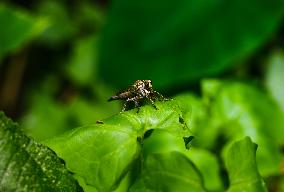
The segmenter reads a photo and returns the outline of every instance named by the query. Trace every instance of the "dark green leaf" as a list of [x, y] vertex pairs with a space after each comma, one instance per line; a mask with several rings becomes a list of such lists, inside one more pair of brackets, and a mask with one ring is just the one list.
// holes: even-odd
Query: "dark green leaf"
[[23, 12], [15, 9], [9, 8], [3, 5], [0, 5], [0, 18], [1, 28], [2, 28], [0, 32], [0, 59], [7, 53], [8, 53], [16, 49], [25, 43], [33, 37], [38, 34], [44, 29], [46, 25], [46, 21], [42, 19], [34, 19]]
[[54, 98], [55, 93], [60, 89], [55, 85], [59, 85], [59, 79], [50, 78], [42, 83], [41, 90], [30, 92], [30, 107], [22, 119], [21, 123], [27, 134], [39, 141], [45, 140], [56, 136], [63, 133], [68, 130], [81, 125], [95, 123], [96, 121], [114, 114], [119, 111], [119, 103], [110, 103], [106, 102], [106, 98], [113, 92], [107, 88], [107, 87], [98, 83], [95, 86], [90, 88], [91, 95], [93, 95], [94, 99], [87, 99], [81, 95], [76, 95], [68, 104], [61, 102]]
[[179, 0], [175, 1], [167, 0], [146, 0], [139, 2], [128, 0], [115, 0], [111, 6], [107, 23], [104, 31], [102, 35], [100, 62], [101, 73], [106, 75], [103, 76], [107, 81], [118, 86], [123, 87], [129, 84], [129, 79], [133, 80], [137, 79], [151, 79], [155, 83], [157, 87], [163, 87], [218, 73], [237, 63], [240, 59], [247, 56], [268, 39], [278, 26], [282, 18], [284, 10], [284, 0], [246, 1], [242, 0], [220, 1], [207, 1]]
[[0, 191], [6, 192], [19, 191], [29, 192], [48, 191], [52, 192], [65, 191], [83, 191], [71, 174], [67, 171], [59, 158], [48, 148], [34, 141], [23, 134], [16, 124], [9, 119], [5, 117], [3, 113], [0, 113], [0, 186]]
[[37, 10], [39, 17], [47, 18], [49, 22], [48, 26], [40, 36], [39, 40], [47, 45], [48, 45], [54, 48], [53, 46], [57, 46], [66, 41], [70, 40], [74, 35], [78, 29], [76, 29], [72, 20], [68, 12], [68, 10], [65, 6], [63, 2], [54, 0], [49, 0], [51, 1], [40, 1], [38, 5]]
[[228, 171], [229, 177], [230, 186], [227, 192], [241, 192], [239, 191], [248, 192], [267, 192], [265, 184], [258, 171], [255, 152], [256, 154], [257, 145], [253, 143], [249, 137], [243, 139], [232, 144], [232, 145], [228, 150], [225, 156], [224, 160]]

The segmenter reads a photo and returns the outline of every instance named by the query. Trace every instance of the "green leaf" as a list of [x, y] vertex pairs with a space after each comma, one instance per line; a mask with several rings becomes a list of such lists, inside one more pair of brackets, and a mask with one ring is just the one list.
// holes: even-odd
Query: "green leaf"
[[143, 154], [145, 158], [150, 154], [155, 153], [162, 153], [166, 152], [175, 151], [183, 152], [185, 149], [185, 144], [183, 138], [176, 135], [166, 130], [160, 129], [162, 130], [156, 129], [158, 130], [153, 130], [153, 133], [151, 133], [150, 137], [145, 139], [143, 142]]
[[57, 155], [61, 157], [65, 160], [67, 168], [79, 176], [83, 178], [86, 184], [92, 186], [96, 187], [98, 191], [108, 191], [112, 190], [116, 187], [115, 184], [118, 183], [127, 171], [128, 167], [131, 166], [132, 161], [137, 158], [139, 150], [139, 145], [138, 145], [135, 131], [130, 129], [123, 129], [118, 126], [105, 124], [107, 125], [89, 126], [81, 127], [68, 134], [49, 142], [48, 145], [56, 151]]
[[39, 37], [39, 41], [44, 43], [46, 45], [52, 47], [52, 48], [57, 47], [64, 42], [65, 42], [69, 40], [70, 42], [72, 37], [73, 38], [78, 29], [74, 26], [74, 24], [73, 20], [69, 14], [68, 11], [67, 7], [64, 3], [60, 1], [51, 0], [49, 1], [40, 1], [37, 5], [37, 12], [39, 17], [43, 17], [48, 19], [49, 23], [48, 27], [47, 27]]
[[216, 126], [215, 123], [215, 118], [213, 118], [211, 113], [210, 112], [210, 105], [209, 105], [205, 102], [204, 101], [206, 97], [202, 98], [198, 97], [197, 96], [190, 93], [185, 93], [175, 96], [175, 98], [180, 105], [184, 113], [184, 118], [185, 122], [190, 128], [195, 138], [191, 143], [194, 147], [195, 146], [203, 148], [212, 148], [215, 144], [220, 131], [220, 127]]
[[0, 32], [0, 59], [6, 54], [18, 48], [35, 36], [42, 32], [42, 31], [46, 26], [47, 22], [43, 19], [35, 19], [33, 18], [21, 11], [13, 8], [10, 8], [0, 4], [0, 21], [2, 28]]
[[156, 102], [158, 110], [149, 105], [140, 108], [139, 114], [136, 109], [125, 112], [122, 112], [102, 121], [102, 123], [78, 128], [57, 138], [47, 141], [47, 145], [56, 151], [57, 155], [65, 160], [67, 168], [74, 173], [76, 178], [81, 177], [84, 181], [86, 185], [94, 187], [99, 191], [107, 191], [114, 190], [118, 185], [121, 180], [133, 167], [133, 163], [140, 157], [141, 147], [141, 142], [143, 142], [144, 134], [148, 131], [154, 129], [164, 130], [180, 138], [191, 135], [185, 124], [179, 122], [183, 115], [179, 107], [175, 101], [168, 101], [164, 103]]
[[206, 189], [210, 191], [223, 191], [223, 186], [220, 175], [220, 169], [217, 158], [215, 155], [206, 150], [192, 147], [185, 153], [188, 158], [193, 162], [201, 173], [204, 179], [204, 184]]
[[142, 176], [138, 182], [138, 183], [133, 186], [130, 191], [164, 191], [174, 192], [177, 191], [205, 192], [206, 191], [203, 185], [203, 181], [201, 176], [199, 172], [190, 160], [186, 156], [181, 153], [174, 151], [170, 152], [160, 153], [152, 153], [147, 157], [143, 166]]
[[284, 75], [284, 55], [283, 51], [278, 50], [273, 52], [268, 62], [268, 67], [266, 75], [266, 84], [267, 88], [271, 94], [272, 96], [277, 102], [281, 108], [283, 113], [284, 113], [284, 89], [281, 87], [283, 87]]
[[[170, 155], [178, 152], [178, 156], [183, 156], [187, 151], [185, 145], [184, 139], [175, 134], [164, 129], [154, 129], [149, 133], [145, 133], [149, 136], [143, 141], [143, 154], [141, 158], [142, 166], [142, 172], [138, 180], [134, 184], [129, 191], [165, 191], [166, 188], [169, 191], [178, 191], [182, 189], [187, 187], [189, 189], [197, 187], [188, 183], [196, 181], [190, 181], [195, 179], [195, 177], [198, 177], [198, 183], [203, 186], [202, 179], [198, 172], [195, 168], [193, 164], [187, 159], [188, 162], [183, 166], [187, 167], [190, 167], [186, 171], [182, 165], [181, 167], [177, 167], [182, 164], [183, 164], [183, 160]], [[159, 165], [148, 165], [148, 159], [157, 156], [165, 156], [169, 155], [172, 158], [167, 158], [161, 161]], [[158, 173], [158, 176], [152, 174], [156, 174], [157, 170], [147, 166], [159, 167], [159, 169], [163, 169]], [[191, 175], [191, 177], [187, 177], [184, 172]], [[166, 166], [167, 163], [171, 164], [171, 166]], [[175, 175], [180, 175], [177, 179]], [[152, 180], [149, 178], [158, 178]], [[173, 165], [172, 162], [176, 162]], [[187, 178], [189, 181], [185, 181]], [[185, 179], [181, 178], [184, 177]]]
[[176, 1], [166, 0], [147, 0], [139, 2], [128, 0], [115, 0], [112, 5], [108, 17], [108, 21], [102, 35], [100, 61], [100, 72], [103, 74], [109, 74], [104, 76], [105, 80], [117, 86], [123, 87], [128, 83], [129, 79], [151, 79], [155, 83], [157, 87], [164, 87], [180, 83], [184, 83], [202, 77], [219, 73], [237, 63], [251, 53], [268, 39], [277, 28], [282, 19], [284, 11], [284, 0], [247, 1], [243, 0], [219, 1], [206, 1], [180, 0]]
[[69, 96], [73, 98], [67, 104], [53, 97], [59, 90], [59, 79], [58, 79], [51, 76], [43, 82], [40, 89], [32, 90], [29, 93], [30, 105], [21, 121], [24, 131], [38, 141], [42, 141], [54, 137], [63, 133], [66, 131], [84, 124], [92, 124], [99, 120], [112, 115], [119, 111], [119, 103], [114, 103], [106, 102], [106, 98], [113, 92], [109, 88], [104, 85], [98, 83], [94, 86], [89, 88], [89, 98], [85, 98], [83, 94]]
[[237, 192], [241, 191], [246, 192], [266, 192], [267, 190], [265, 184], [258, 171], [256, 160], [256, 154], [257, 145], [253, 143], [249, 137], [247, 137], [239, 141], [234, 142], [227, 152], [224, 159], [229, 176], [230, 187], [226, 192]]
[[41, 93], [43, 92], [36, 90], [38, 91], [29, 97], [32, 98], [32, 102], [30, 108], [26, 113], [22, 120], [21, 124], [23, 125], [24, 130], [28, 135], [33, 137], [37, 141], [41, 141], [46, 139], [51, 138], [66, 131], [66, 130], [70, 129], [70, 125], [68, 122], [68, 110], [66, 106], [59, 102], [54, 100], [51, 96], [46, 93]]
[[[231, 141], [242, 138], [245, 136], [250, 136], [254, 142], [258, 143], [259, 147], [259, 150], [257, 154], [257, 161], [258, 161], [261, 174], [266, 176], [279, 173], [281, 160], [281, 155], [279, 147], [283, 143], [284, 133], [283, 129], [284, 121], [283, 115], [281, 111], [274, 101], [269, 98], [267, 94], [253, 86], [242, 83], [234, 82], [219, 82], [207, 80], [203, 82], [205, 95], [211, 95], [212, 90], [207, 88], [214, 87], [215, 93], [211, 98], [211, 110], [212, 118], [215, 118], [215, 124], [223, 129], [221, 133], [225, 137], [227, 141]], [[207, 85], [212, 83], [217, 85]]]
[[1, 111], [0, 116], [0, 191], [22, 191], [26, 192], [47, 191], [82, 191], [82, 189], [71, 175], [65, 168], [60, 159], [48, 148], [38, 143], [24, 135], [17, 125], [9, 119], [5, 117]]
[[73, 53], [71, 59], [70, 57], [70, 62], [66, 69], [67, 73], [70, 77], [70, 79], [81, 86], [85, 86], [93, 83], [96, 78], [97, 58], [97, 38], [91, 36], [91, 37], [86, 38], [81, 40], [74, 44]]

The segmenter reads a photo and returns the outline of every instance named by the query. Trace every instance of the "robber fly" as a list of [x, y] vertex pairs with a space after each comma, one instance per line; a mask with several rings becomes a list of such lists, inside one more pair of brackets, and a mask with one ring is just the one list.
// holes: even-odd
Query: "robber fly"
[[108, 101], [117, 100], [124, 100], [125, 102], [123, 107], [123, 111], [124, 111], [128, 108], [127, 107], [131, 102], [134, 103], [135, 107], [136, 108], [141, 106], [142, 101], [146, 99], [149, 100], [154, 108], [157, 109], [156, 104], [155, 106], [154, 101], [158, 99], [163, 101], [169, 99], [164, 98], [161, 94], [156, 91], [153, 90], [152, 85], [152, 81], [150, 80], [136, 80], [132, 86], [131, 86], [126, 90], [115, 95], [111, 97]]

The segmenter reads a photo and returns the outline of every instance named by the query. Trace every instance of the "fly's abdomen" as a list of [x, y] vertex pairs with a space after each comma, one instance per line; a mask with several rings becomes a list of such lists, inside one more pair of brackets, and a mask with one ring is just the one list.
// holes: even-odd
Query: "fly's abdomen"
[[108, 99], [108, 101], [117, 100], [125, 100], [131, 97], [132, 97], [133, 94], [130, 92], [124, 92], [120, 93], [111, 97], [112, 98]]

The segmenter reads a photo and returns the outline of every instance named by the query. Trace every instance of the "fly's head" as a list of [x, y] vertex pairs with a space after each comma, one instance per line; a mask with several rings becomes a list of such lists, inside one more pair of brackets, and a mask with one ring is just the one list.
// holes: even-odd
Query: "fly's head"
[[150, 80], [137, 80], [134, 84], [133, 86], [136, 92], [140, 95], [144, 97], [152, 93], [153, 89], [152, 91], [152, 81]]

